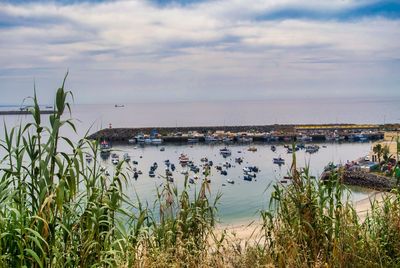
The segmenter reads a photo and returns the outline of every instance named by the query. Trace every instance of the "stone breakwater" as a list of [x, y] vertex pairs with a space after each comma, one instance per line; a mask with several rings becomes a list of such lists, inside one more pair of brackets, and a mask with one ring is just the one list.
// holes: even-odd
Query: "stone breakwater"
[[[396, 183], [395, 179], [379, 175], [373, 173], [369, 173], [361, 171], [352, 171], [346, 170], [348, 171], [344, 171], [341, 177], [341, 182], [347, 185], [359, 186], [376, 190], [381, 191], [389, 192], [396, 187]], [[327, 172], [322, 175], [321, 180], [328, 180], [331, 173]]]
[[[203, 135], [220, 131], [233, 134], [241, 133], [245, 133], [254, 138], [255, 141], [263, 139], [265, 133], [271, 133], [282, 141], [286, 138], [292, 139], [297, 136], [307, 134], [317, 141], [324, 141], [327, 135], [331, 135], [335, 132], [347, 139], [352, 134], [367, 130], [367, 134], [370, 139], [378, 139], [383, 137], [381, 125], [359, 125], [349, 124], [315, 125], [279, 125], [274, 125], [237, 126], [206, 126], [184, 127], [166, 127], [128, 128], [107, 128], [96, 132], [89, 136], [89, 139], [102, 139], [110, 141], [125, 142], [133, 138], [139, 133], [150, 134], [155, 128], [165, 142], [186, 142], [190, 133], [196, 133]], [[200, 136], [200, 140], [203, 138]]]

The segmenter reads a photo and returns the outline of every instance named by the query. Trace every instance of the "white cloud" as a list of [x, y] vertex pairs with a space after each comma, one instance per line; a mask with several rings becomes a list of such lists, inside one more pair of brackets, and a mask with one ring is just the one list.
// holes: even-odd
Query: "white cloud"
[[[291, 94], [294, 87], [300, 88], [329, 87], [334, 82], [350, 80], [355, 92], [368, 86], [365, 77], [374, 77], [375, 81], [389, 80], [390, 87], [397, 81], [388, 65], [398, 61], [400, 45], [400, 21], [381, 18], [373, 18], [351, 21], [289, 19], [268, 21], [254, 19], [265, 11], [301, 4], [297, 1], [258, 1], [220, 0], [185, 6], [174, 5], [163, 7], [152, 5], [147, 1], [120, 1], [95, 4], [57, 5], [53, 3], [40, 3], [25, 5], [0, 4], [0, 14], [4, 14], [18, 22], [15, 27], [0, 27], [0, 86], [12, 86], [17, 71], [26, 77], [41, 77], [55, 83], [59, 81], [60, 73], [68, 67], [72, 71], [71, 79], [79, 90], [76, 95], [84, 102], [91, 102], [91, 90], [95, 87], [105, 97], [117, 97], [108, 89], [118, 87], [129, 98], [151, 98], [158, 94], [160, 99], [167, 98], [205, 98], [229, 95], [232, 99], [250, 96], [239, 91], [246, 87], [256, 98], [277, 94], [270, 88], [280, 88], [279, 94]], [[322, 1], [312, 0], [300, 5], [304, 8], [325, 10], [329, 12], [356, 6], [359, 1]], [[368, 89], [374, 91], [373, 85]], [[8, 99], [15, 98], [15, 94]]]

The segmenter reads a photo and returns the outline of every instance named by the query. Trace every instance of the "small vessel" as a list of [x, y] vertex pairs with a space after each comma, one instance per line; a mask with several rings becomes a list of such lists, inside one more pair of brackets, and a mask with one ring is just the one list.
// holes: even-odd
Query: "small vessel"
[[219, 140], [219, 139], [212, 135], [209, 135], [205, 136], [205, 142], [207, 143], [218, 142]]
[[315, 153], [319, 151], [319, 146], [317, 145], [310, 145], [306, 147], [305, 150], [306, 152], [311, 154]]
[[271, 151], [274, 152], [276, 151], [276, 146], [274, 145], [271, 146]]
[[248, 148], [248, 151], [255, 152], [257, 151], [257, 148], [253, 146], [252, 146]]
[[221, 176], [222, 175], [226, 176], [227, 175], [227, 171], [225, 170], [221, 170], [220, 174], [221, 172]]
[[248, 181], [252, 181], [253, 177], [248, 175], [244, 175], [244, 180]]
[[155, 177], [155, 174], [154, 170], [151, 169], [149, 172], [149, 177]]
[[134, 172], [134, 175], [133, 176], [136, 181], [139, 176], [138, 172]]
[[150, 138], [151, 144], [155, 145], [159, 145], [163, 143], [163, 140], [160, 138], [152, 138], [151, 140]]
[[135, 136], [136, 142], [141, 144], [145, 143], [145, 139], [143, 134], [139, 134]]
[[161, 151], [165, 151], [165, 147], [161, 147], [160, 150]]
[[189, 171], [187, 169], [183, 169], [183, 171], [182, 169], [180, 173], [184, 175], [188, 175]]
[[91, 155], [87, 154], [86, 154], [85, 158], [87, 163], [92, 163], [90, 162], [94, 159], [93, 158]]
[[128, 139], [128, 143], [131, 144], [132, 144], [136, 143], [136, 139], [134, 138], [130, 139]]
[[115, 108], [118, 108], [125, 107], [123, 104], [115, 104]]
[[227, 157], [231, 155], [231, 151], [229, 149], [225, 147], [226, 148], [220, 149], [220, 153], [223, 157]]
[[196, 181], [192, 178], [190, 178], [189, 181], [190, 184], [194, 184], [195, 182]]
[[129, 162], [131, 159], [130, 155], [128, 153], [124, 153], [123, 157], [124, 159], [124, 161]]
[[111, 151], [111, 146], [108, 142], [104, 140], [104, 142], [103, 140], [100, 144], [100, 150], [101, 154], [109, 154]]
[[198, 140], [200, 139], [191, 137], [189, 138], [188, 138], [187, 142], [191, 144], [197, 143], [200, 141]]
[[182, 154], [181, 154], [179, 158], [180, 163], [184, 165], [188, 163], [189, 159], [187, 156], [188, 155]]
[[132, 162], [134, 165], [138, 165], [138, 161], [133, 160]]
[[117, 154], [113, 153], [111, 156], [111, 160], [112, 164], [117, 165], [119, 162], [119, 156]]
[[239, 164], [241, 164], [243, 162], [243, 158], [239, 157], [237, 158], [235, 158], [235, 162]]
[[104, 174], [107, 176], [110, 176], [110, 174], [108, 170], [105, 170]]
[[175, 165], [173, 164], [171, 164], [171, 170], [174, 171], [175, 171]]
[[273, 163], [276, 164], [281, 165], [285, 164], [285, 160], [283, 158], [279, 157], [277, 158], [273, 158]]
[[231, 137], [224, 137], [222, 141], [225, 143], [232, 143], [234, 139]]
[[227, 182], [231, 184], [234, 184], [235, 183], [234, 180], [230, 179], [227, 179]]
[[241, 143], [250, 143], [254, 140], [252, 139], [254, 138], [250, 137], [244, 135], [242, 136], [237, 137], [237, 141]]

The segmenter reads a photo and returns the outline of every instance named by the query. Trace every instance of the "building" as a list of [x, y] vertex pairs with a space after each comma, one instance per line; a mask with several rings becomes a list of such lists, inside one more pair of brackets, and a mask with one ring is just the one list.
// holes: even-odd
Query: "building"
[[370, 159], [374, 162], [378, 162], [378, 155], [373, 152], [373, 148], [378, 144], [382, 144], [382, 148], [387, 147], [389, 150], [389, 155], [391, 155], [398, 160], [397, 157], [398, 150], [397, 149], [397, 141], [400, 141], [400, 132], [391, 131], [389, 132], [385, 132], [384, 135], [384, 139], [380, 141], [374, 142], [372, 145], [370, 153]]

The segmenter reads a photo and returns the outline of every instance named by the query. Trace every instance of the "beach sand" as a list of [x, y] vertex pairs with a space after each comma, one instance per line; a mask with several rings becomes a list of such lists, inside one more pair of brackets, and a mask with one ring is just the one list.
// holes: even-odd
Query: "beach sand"
[[[259, 220], [254, 220], [250, 221], [244, 221], [236, 223], [230, 224], [219, 224], [216, 229], [216, 233], [219, 237], [225, 231], [227, 235], [228, 239], [241, 243], [244, 242], [252, 244], [257, 242], [260, 238], [262, 234], [262, 222]], [[390, 195], [390, 193], [381, 192], [377, 191], [373, 191], [369, 196], [353, 203], [358, 215], [359, 215], [361, 221], [363, 221], [366, 217], [371, 208], [371, 203], [374, 201], [380, 203], [385, 195]]]

